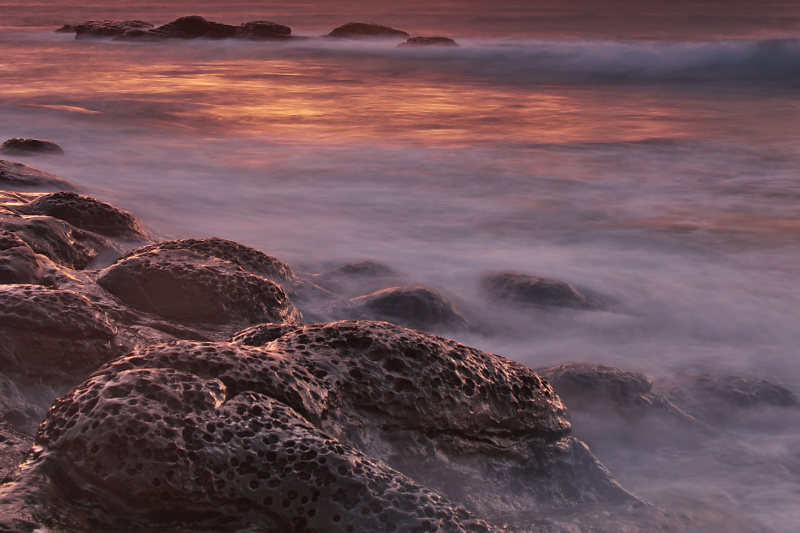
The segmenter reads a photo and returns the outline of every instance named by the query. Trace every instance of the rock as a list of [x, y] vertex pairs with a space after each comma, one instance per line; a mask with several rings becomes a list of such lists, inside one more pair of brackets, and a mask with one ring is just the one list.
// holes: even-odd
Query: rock
[[221, 39], [233, 37], [237, 31], [237, 27], [225, 24], [210, 21], [200, 16], [189, 16], [181, 17], [169, 23], [156, 28], [148, 33], [159, 35], [165, 38], [192, 39], [200, 38], [213, 39]]
[[31, 383], [43, 382], [57, 384], [65, 382], [71, 385], [106, 361], [120, 355], [123, 349], [113, 343], [118, 329], [102, 309], [85, 297], [73, 291], [52, 289], [37, 285], [0, 285], [0, 367], [5, 375]]
[[66, 24], [55, 30], [54, 31], [54, 32], [59, 33], [75, 33], [75, 26], [73, 25]]
[[[34, 451], [15, 478], [0, 489], [0, 529], [4, 524], [37, 523], [57, 529], [65, 523], [91, 523], [95, 530], [152, 529], [156, 530], [273, 531], [491, 531], [490, 525], [471, 516], [468, 511], [316, 427], [290, 406], [259, 391], [259, 378], [274, 382], [274, 372], [255, 375], [241, 370], [279, 370], [287, 365], [255, 348], [236, 348], [226, 344], [181, 343], [152, 348], [141, 354], [132, 354], [104, 367], [53, 406], [37, 435]], [[287, 387], [296, 384], [291, 374], [283, 374]]]
[[137, 252], [122, 259], [100, 272], [97, 280], [100, 285], [131, 307], [184, 325], [209, 324], [235, 330], [245, 325], [267, 322], [296, 323], [299, 319], [299, 314], [280, 286], [262, 277], [246, 271], [234, 263], [186, 250], [157, 248]]
[[[758, 421], [759, 414], [769, 409], [800, 409], [800, 401], [795, 394], [786, 388], [763, 379], [732, 375], [723, 375], [704, 373], [687, 373], [664, 378], [656, 382], [656, 389], [686, 411], [707, 422], [721, 424], [744, 424]], [[752, 414], [755, 420], [748, 420]]]
[[109, 237], [131, 240], [146, 240], [146, 234], [134, 216], [128, 212], [88, 196], [84, 196], [71, 192], [59, 192], [41, 196], [20, 209], [22, 213], [32, 215], [36, 214], [49, 216], [63, 220], [78, 228]]
[[21, 164], [0, 159], [0, 185], [3, 189], [18, 190], [43, 190], [68, 191], [75, 190], [73, 186], [64, 180], [54, 175]]
[[165, 250], [185, 250], [207, 257], [215, 258], [231, 262], [245, 270], [276, 282], [284, 286], [291, 287], [300, 281], [290, 266], [273, 257], [253, 248], [225, 239], [212, 237], [201, 239], [185, 239], [159, 242], [136, 249], [127, 254], [126, 257], [146, 252]]
[[73, 26], [76, 35], [76, 39], [97, 38], [108, 38], [120, 36], [130, 31], [146, 31], [154, 28], [153, 24], [139, 20], [114, 21], [110, 20], [103, 20], [101, 21], [89, 21]]
[[119, 255], [119, 250], [112, 244], [100, 235], [76, 228], [67, 222], [48, 216], [24, 216], [0, 214], [0, 229], [15, 236], [26, 243], [36, 253], [45, 255], [57, 264], [80, 270], [87, 267], [93, 261], [102, 255], [111, 254]]
[[375, 320], [383, 320], [425, 331], [444, 329], [465, 329], [469, 326], [467, 321], [456, 308], [453, 303], [436, 292], [421, 286], [393, 287], [381, 290], [349, 300], [347, 307], [343, 310], [344, 314], [353, 315], [348, 318], [365, 318]]
[[233, 36], [234, 38], [252, 40], [286, 40], [292, 37], [290, 27], [267, 21], [254, 21], [242, 23]]
[[231, 342], [238, 344], [249, 346], [262, 346], [286, 334], [299, 329], [299, 326], [273, 323], [267, 323], [250, 327], [238, 332], [231, 338]]
[[583, 294], [568, 284], [560, 281], [512, 272], [502, 272], [487, 276], [483, 279], [482, 286], [486, 293], [493, 298], [517, 304], [558, 307], [591, 310], [602, 308], [599, 302]]
[[435, 36], [433, 37], [411, 37], [404, 43], [399, 44], [398, 47], [417, 46], [435, 46], [454, 47], [459, 45], [453, 39], [445, 37]]
[[12, 233], [0, 229], [0, 284], [48, 284], [46, 280], [50, 269], [45, 257], [34, 252], [27, 243]]
[[351, 22], [337, 27], [326, 36], [330, 37], [351, 38], [380, 37], [398, 37], [409, 38], [409, 33], [389, 27], [376, 24], [372, 24], [355, 22]]
[[4, 142], [0, 148], [0, 153], [8, 155], [54, 154], [63, 156], [64, 152], [60, 146], [53, 142], [44, 140], [19, 138], [12, 138]]
[[[21, 463], [32, 443], [32, 438], [17, 431], [12, 426], [1, 420], [0, 421], [0, 483], [13, 472], [17, 465]], [[0, 527], [2, 527], [2, 522], [0, 522]]]
[[399, 285], [406, 281], [404, 276], [390, 266], [372, 261], [362, 261], [342, 265], [323, 273], [314, 276], [314, 282], [330, 291], [350, 297], [354, 297], [388, 287]]

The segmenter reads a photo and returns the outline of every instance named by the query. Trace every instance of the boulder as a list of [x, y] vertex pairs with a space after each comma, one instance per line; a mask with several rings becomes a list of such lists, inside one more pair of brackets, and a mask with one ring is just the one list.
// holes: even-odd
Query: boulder
[[51, 270], [46, 257], [34, 252], [28, 244], [14, 234], [0, 229], [0, 284], [47, 284], [53, 282], [48, 280], [48, 275]]
[[209, 21], [203, 17], [194, 15], [190, 16], [181, 17], [167, 24], [157, 27], [148, 33], [161, 36], [165, 38], [190, 39], [202, 38], [209, 39], [221, 39], [233, 37], [239, 29], [235, 26]]
[[114, 21], [110, 20], [103, 20], [101, 21], [89, 21], [73, 26], [76, 35], [76, 39], [97, 38], [108, 38], [120, 36], [130, 31], [146, 31], [154, 28], [153, 24], [139, 20]]
[[63, 155], [64, 151], [60, 146], [53, 142], [45, 140], [20, 138], [12, 138], [4, 142], [0, 148], [0, 153], [8, 155], [25, 155], [40, 154]]
[[396, 37], [409, 38], [409, 33], [383, 25], [355, 22], [350, 22], [336, 28], [326, 35], [329, 37], [346, 38], [375, 38]]
[[151, 250], [141, 250], [120, 260], [100, 272], [97, 282], [127, 305], [139, 310], [185, 325], [210, 324], [234, 331], [242, 326], [264, 322], [296, 323], [301, 317], [280, 286], [265, 278], [251, 273], [231, 262], [181, 249], [156, 248]]
[[488, 524], [471, 516], [467, 510], [320, 429], [283, 401], [259, 391], [272, 385], [301, 386], [301, 366], [296, 368], [256, 348], [237, 348], [227, 343], [180, 343], [150, 348], [143, 354], [131, 354], [101, 369], [54, 405], [37, 435], [34, 451], [15, 477], [0, 490], [0, 527], [21, 529], [20, 524], [34, 524], [57, 528], [66, 524], [91, 523], [94, 530], [146, 529], [150, 530], [277, 531], [492, 531]]
[[344, 264], [322, 273], [314, 275], [313, 281], [333, 293], [353, 297], [369, 293], [387, 287], [400, 285], [405, 281], [405, 277], [393, 268], [387, 265], [372, 261], [361, 261], [357, 262]]
[[482, 282], [482, 287], [487, 294], [494, 299], [521, 305], [547, 306], [589, 310], [602, 308], [601, 304], [596, 299], [588, 297], [570, 285], [561, 281], [512, 272], [502, 272], [486, 276]]
[[381, 290], [349, 300], [347, 305], [342, 309], [342, 313], [352, 318], [363, 318], [375, 320], [383, 320], [425, 331], [448, 329], [464, 329], [468, 328], [468, 322], [451, 301], [434, 291], [421, 286], [393, 287]]
[[800, 401], [792, 391], [780, 385], [758, 378], [733, 375], [702, 373], [684, 373], [661, 379], [656, 382], [656, 389], [686, 411], [709, 423], [716, 424], [737, 424], [758, 423], [759, 416], [768, 410], [792, 410], [796, 412], [800, 407]]
[[297, 330], [301, 326], [273, 323], [266, 323], [250, 327], [238, 332], [231, 338], [231, 342], [238, 344], [249, 346], [262, 346], [286, 334]]
[[54, 191], [70, 191], [75, 190], [73, 186], [64, 180], [52, 174], [41, 171], [25, 165], [0, 159], [0, 188], [12, 190], [31, 190]]
[[109, 237], [130, 240], [146, 240], [146, 234], [134, 216], [128, 212], [88, 196], [84, 196], [73, 192], [58, 192], [56, 193], [43, 195], [24, 206], [19, 210], [24, 214], [35, 215], [46, 215], [63, 220], [78, 228]]
[[53, 31], [59, 33], [75, 33], [75, 26], [73, 25], [66, 24]]
[[237, 28], [233, 38], [251, 40], [286, 40], [292, 37], [290, 27], [267, 21], [254, 21], [243, 23]]
[[453, 39], [446, 37], [434, 36], [432, 37], [411, 37], [404, 43], [399, 44], [398, 47], [404, 47], [433, 46], [454, 47], [459, 45]]

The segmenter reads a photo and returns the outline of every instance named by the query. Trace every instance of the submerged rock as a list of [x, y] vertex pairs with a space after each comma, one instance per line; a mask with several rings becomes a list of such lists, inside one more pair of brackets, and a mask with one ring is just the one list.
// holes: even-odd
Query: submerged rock
[[468, 328], [468, 322], [451, 301], [445, 298], [436, 292], [421, 286], [411, 287], [392, 287], [381, 290], [349, 300], [347, 305], [342, 312], [346, 314], [355, 315], [350, 318], [365, 318], [375, 320], [384, 320], [420, 330], [455, 329], [464, 329]]
[[144, 240], [146, 235], [140, 224], [133, 215], [128, 212], [88, 196], [81, 195], [71, 192], [59, 192], [41, 196], [20, 209], [21, 213], [30, 214], [47, 215], [67, 222], [76, 227], [108, 237], [132, 240]]
[[357, 262], [344, 264], [330, 270], [314, 276], [314, 282], [334, 293], [350, 297], [354, 297], [388, 287], [399, 285], [406, 281], [404, 276], [393, 268], [385, 264], [372, 261], [361, 261]]
[[76, 39], [95, 38], [106, 38], [119, 36], [131, 31], [145, 31], [154, 28], [153, 24], [144, 21], [138, 20], [114, 21], [110, 20], [104, 20], [100, 21], [89, 21], [73, 26], [76, 35]]
[[101, 286], [135, 309], [160, 316], [184, 325], [207, 324], [239, 329], [244, 325], [262, 322], [277, 322], [294, 323], [299, 320], [299, 314], [280, 286], [265, 278], [251, 273], [231, 262], [181, 249], [156, 248], [142, 250], [127, 256], [100, 272], [97, 281]]
[[0, 159], [0, 188], [12, 190], [73, 191], [74, 187], [66, 181], [52, 174], [35, 169], [22, 164], [8, 161]]
[[602, 308], [601, 304], [592, 298], [586, 296], [570, 285], [560, 281], [512, 272], [502, 272], [489, 275], [484, 278], [482, 284], [484, 290], [493, 298], [517, 304], [548, 306], [589, 310]]
[[399, 44], [398, 47], [419, 46], [436, 46], [453, 47], [458, 46], [455, 40], [447, 37], [434, 36], [432, 37], [411, 37], [404, 43]]
[[409, 38], [409, 33], [383, 25], [355, 22], [351, 22], [336, 28], [326, 35], [329, 37], [355, 38], [374, 37], [400, 37]]
[[51, 154], [60, 155], [64, 154], [63, 149], [54, 142], [45, 140], [21, 138], [12, 138], [4, 142], [0, 148], [0, 153], [11, 155]]

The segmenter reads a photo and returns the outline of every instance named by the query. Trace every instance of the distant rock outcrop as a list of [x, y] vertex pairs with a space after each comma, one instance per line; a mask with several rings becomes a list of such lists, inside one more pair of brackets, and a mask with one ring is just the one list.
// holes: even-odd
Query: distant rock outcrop
[[350, 38], [392, 37], [399, 37], [408, 38], [409, 34], [405, 31], [399, 30], [386, 26], [375, 24], [355, 22], [350, 22], [336, 28], [326, 35], [329, 37]]
[[492, 298], [520, 305], [536, 305], [590, 310], [603, 308], [602, 304], [598, 301], [585, 295], [566, 283], [556, 280], [512, 272], [502, 272], [489, 275], [484, 278], [482, 284], [484, 290]]
[[59, 145], [51, 141], [35, 139], [19, 138], [13, 138], [5, 141], [0, 148], [0, 153], [8, 155], [19, 155], [48, 154], [63, 155], [64, 151]]
[[429, 46], [452, 47], [458, 46], [455, 40], [447, 37], [434, 36], [432, 37], [411, 37], [404, 43], [397, 45], [400, 47], [406, 47]]
[[[154, 24], [139, 20], [132, 20], [120, 21], [106, 20], [98, 21], [88, 21], [71, 27], [76, 35], [76, 39], [97, 38], [108, 38], [120, 36], [131, 31], [146, 31], [154, 28]], [[63, 26], [59, 31], [66, 31], [67, 26]]]

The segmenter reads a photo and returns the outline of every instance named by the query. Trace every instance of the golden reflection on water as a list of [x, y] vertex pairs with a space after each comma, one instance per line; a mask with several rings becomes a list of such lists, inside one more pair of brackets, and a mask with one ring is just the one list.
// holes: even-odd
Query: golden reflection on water
[[[332, 143], [369, 140], [374, 143], [407, 143], [431, 145], [462, 145], [478, 142], [524, 144], [555, 144], [597, 141], [611, 142], [682, 138], [688, 134], [684, 125], [673, 119], [661, 100], [639, 95], [635, 105], [611, 90], [604, 96], [601, 91], [558, 86], [517, 87], [440, 77], [431, 72], [406, 75], [359, 67], [358, 60], [339, 61], [335, 58], [279, 57], [240, 58], [231, 50], [209, 48], [209, 57], [175, 47], [152, 45], [128, 47], [112, 42], [88, 43], [52, 43], [49, 49], [0, 61], [0, 70], [12, 72], [4, 86], [3, 99], [25, 105], [86, 114], [105, 114], [134, 122], [161, 121], [161, 126], [192, 130], [206, 136], [234, 134], [264, 135], [277, 140]], [[42, 53], [64, 58], [62, 62], [46, 69], [40, 65]]]

